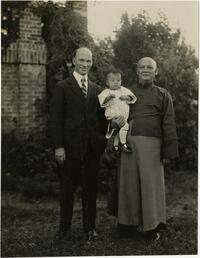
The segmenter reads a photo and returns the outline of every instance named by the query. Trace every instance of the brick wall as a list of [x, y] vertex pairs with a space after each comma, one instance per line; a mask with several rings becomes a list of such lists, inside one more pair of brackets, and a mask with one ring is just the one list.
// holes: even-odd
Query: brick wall
[[24, 10], [19, 23], [20, 38], [15, 42], [10, 45], [6, 52], [2, 56], [2, 133], [8, 133], [15, 131], [17, 138], [25, 138], [30, 134], [36, 132], [43, 131], [46, 124], [46, 115], [43, 108], [46, 103], [46, 48], [41, 35], [41, 19], [32, 13], [29, 8]]
[[2, 108], [1, 112], [2, 120], [2, 134], [9, 133], [17, 127], [17, 124], [16, 124], [18, 116], [19, 104], [18, 98], [19, 96], [19, 84], [18, 79], [19, 81], [19, 75], [18, 66], [14, 64], [3, 64], [2, 67], [1, 80], [2, 78], [1, 94], [2, 98], [1, 99], [1, 104]]

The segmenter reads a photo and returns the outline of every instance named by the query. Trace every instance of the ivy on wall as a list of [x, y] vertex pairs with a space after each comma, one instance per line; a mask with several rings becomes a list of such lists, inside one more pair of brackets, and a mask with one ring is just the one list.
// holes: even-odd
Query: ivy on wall
[[2, 1], [1, 7], [1, 50], [4, 52], [12, 42], [15, 42], [19, 37], [19, 20], [21, 16], [21, 12], [27, 7], [30, 2], [28, 1]]

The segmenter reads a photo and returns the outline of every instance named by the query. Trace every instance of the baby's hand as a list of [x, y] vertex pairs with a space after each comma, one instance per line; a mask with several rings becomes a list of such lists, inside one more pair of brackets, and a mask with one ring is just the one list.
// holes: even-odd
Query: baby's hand
[[131, 97], [127, 95], [122, 95], [121, 97], [120, 95], [120, 100], [125, 101], [131, 101]]

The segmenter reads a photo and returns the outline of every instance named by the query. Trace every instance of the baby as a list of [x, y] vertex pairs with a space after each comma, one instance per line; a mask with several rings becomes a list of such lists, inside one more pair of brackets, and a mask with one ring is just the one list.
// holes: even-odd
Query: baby
[[[122, 86], [121, 85], [121, 73], [117, 70], [111, 70], [107, 73], [106, 80], [106, 84], [108, 88], [107, 88], [101, 92], [98, 96], [100, 104], [102, 108], [105, 108], [105, 115], [107, 120], [111, 120], [119, 116], [123, 116], [125, 120], [125, 124], [114, 137], [114, 149], [116, 150], [120, 149], [125, 152], [131, 152], [130, 146], [129, 148], [126, 143], [127, 134], [129, 127], [129, 123], [128, 125], [127, 120], [129, 116], [129, 105], [135, 103], [137, 99], [135, 95], [128, 89]], [[110, 123], [109, 123], [107, 132], [106, 137], [108, 139], [110, 138], [116, 129], [110, 129]]]

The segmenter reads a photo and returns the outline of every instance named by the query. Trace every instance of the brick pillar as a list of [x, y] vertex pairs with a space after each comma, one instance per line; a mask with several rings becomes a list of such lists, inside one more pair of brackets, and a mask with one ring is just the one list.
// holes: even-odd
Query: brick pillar
[[24, 10], [19, 23], [19, 38], [16, 42], [12, 43], [2, 57], [2, 133], [9, 133], [14, 129], [18, 138], [26, 138], [29, 134], [42, 132], [46, 126], [46, 115], [44, 111], [46, 103], [46, 47], [41, 35], [41, 18], [34, 15], [29, 8]]

